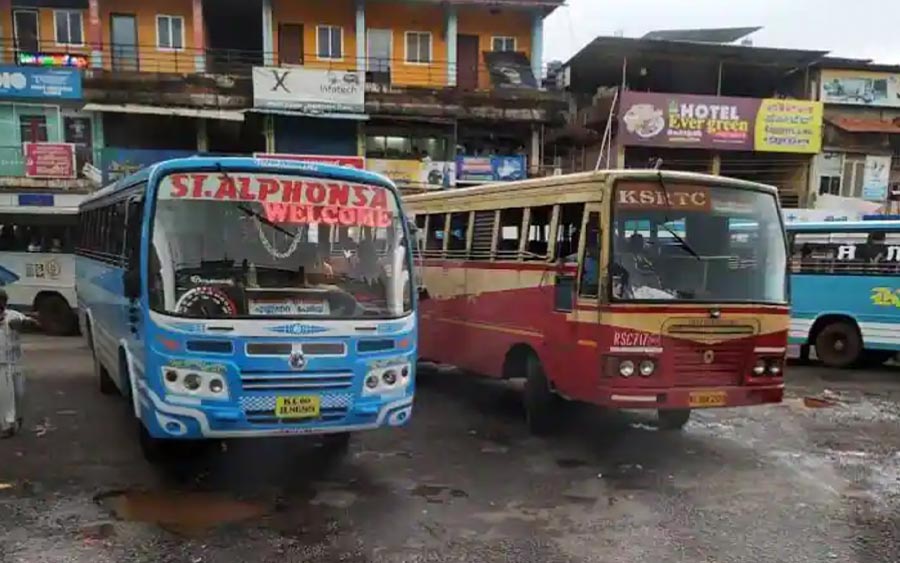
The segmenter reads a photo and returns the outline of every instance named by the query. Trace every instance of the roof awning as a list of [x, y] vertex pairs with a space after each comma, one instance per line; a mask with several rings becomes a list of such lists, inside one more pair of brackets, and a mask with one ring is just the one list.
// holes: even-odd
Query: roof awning
[[834, 117], [826, 117], [826, 121], [838, 128], [851, 133], [875, 133], [900, 134], [900, 122], [896, 121], [886, 121], [879, 119], [866, 119], [838, 116]]
[[252, 108], [244, 111], [252, 113], [301, 117], [332, 119], [345, 119], [350, 120], [365, 121], [369, 120], [369, 115], [360, 113], [327, 113], [325, 112], [319, 113], [299, 111], [283, 109], [261, 108]]
[[244, 121], [245, 117], [242, 111], [177, 107], [167, 107], [136, 104], [109, 104], [89, 103], [82, 108], [85, 111], [154, 115], [173, 115], [185, 117], [212, 119], [231, 121]]

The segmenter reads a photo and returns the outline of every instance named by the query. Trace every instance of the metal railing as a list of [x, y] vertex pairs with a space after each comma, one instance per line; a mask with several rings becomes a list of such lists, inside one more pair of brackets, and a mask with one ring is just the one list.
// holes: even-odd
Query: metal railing
[[522, 72], [518, 76], [507, 68], [503, 85], [499, 85], [484, 61], [468, 64], [443, 60], [409, 60], [402, 58], [356, 57], [344, 52], [340, 57], [320, 57], [316, 53], [294, 54], [235, 49], [212, 48], [196, 49], [192, 48], [174, 49], [161, 48], [155, 44], [113, 45], [108, 43], [61, 46], [52, 41], [16, 42], [9, 38], [0, 38], [0, 56], [3, 64], [39, 64], [35, 54], [56, 56], [57, 63], [65, 60], [69, 66], [125, 72], [172, 73], [186, 74], [205, 73], [249, 76], [254, 66], [275, 66], [338, 71], [364, 71], [367, 84], [378, 86], [404, 86], [440, 88], [454, 87], [464, 90], [491, 90], [518, 87], [533, 88], [553, 87], [546, 78], [547, 66], [543, 67], [539, 76], [534, 77], [531, 68], [519, 68]]

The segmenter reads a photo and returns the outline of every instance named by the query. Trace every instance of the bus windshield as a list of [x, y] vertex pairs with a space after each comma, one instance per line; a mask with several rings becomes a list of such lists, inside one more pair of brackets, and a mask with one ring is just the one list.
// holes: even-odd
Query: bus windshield
[[408, 254], [400, 208], [393, 193], [382, 187], [275, 174], [236, 173], [174, 174], [160, 181], [154, 216], [149, 270], [150, 304], [157, 312], [192, 317], [215, 318], [393, 318], [411, 312]]
[[613, 298], [620, 301], [673, 300], [685, 301], [786, 303], [786, 250], [784, 234], [774, 194], [717, 186], [690, 186], [675, 184], [664, 188], [656, 184], [623, 184], [617, 187], [614, 203], [614, 225], [610, 273]]

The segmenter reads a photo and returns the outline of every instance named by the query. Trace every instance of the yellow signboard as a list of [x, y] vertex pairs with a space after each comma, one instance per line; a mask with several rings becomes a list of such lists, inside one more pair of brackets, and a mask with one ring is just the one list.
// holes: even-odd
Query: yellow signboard
[[761, 103], [756, 117], [754, 146], [756, 151], [796, 153], [820, 153], [822, 142], [823, 104], [819, 102], [783, 99], [763, 99]]

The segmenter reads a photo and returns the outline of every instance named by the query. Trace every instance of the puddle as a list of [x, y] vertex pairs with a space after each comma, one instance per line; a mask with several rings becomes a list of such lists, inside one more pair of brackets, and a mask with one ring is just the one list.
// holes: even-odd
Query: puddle
[[425, 499], [428, 503], [437, 504], [441, 504], [453, 498], [466, 498], [470, 495], [462, 490], [443, 485], [423, 484], [417, 486], [411, 490], [411, 495], [419, 496]]
[[837, 406], [839, 404], [836, 400], [824, 398], [807, 396], [803, 398], [803, 403], [805, 407], [810, 408], [825, 408]]
[[122, 520], [155, 524], [168, 531], [184, 536], [197, 536], [221, 526], [260, 517], [267, 513], [268, 509], [263, 504], [240, 501], [214, 494], [186, 492], [167, 492], [115, 491], [95, 496], [96, 502]]
[[557, 466], [564, 469], [570, 469], [584, 467], [588, 465], [584, 460], [566, 458], [556, 460]]

